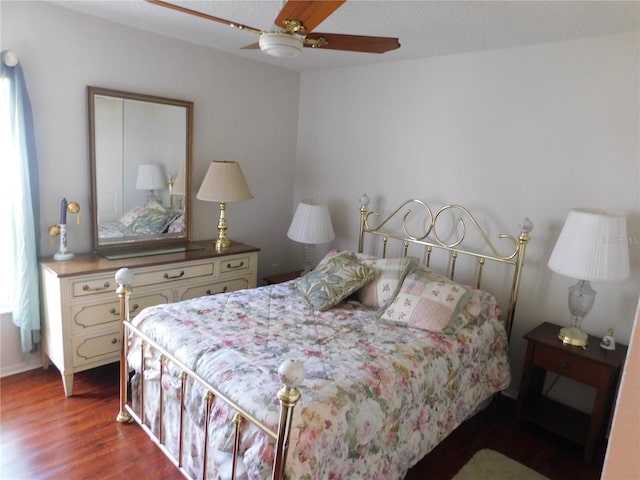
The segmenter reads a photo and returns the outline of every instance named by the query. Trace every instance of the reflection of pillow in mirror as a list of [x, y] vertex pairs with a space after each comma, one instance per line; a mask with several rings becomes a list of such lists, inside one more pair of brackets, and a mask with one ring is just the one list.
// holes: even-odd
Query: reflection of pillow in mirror
[[170, 222], [167, 231], [169, 233], [181, 233], [185, 231], [185, 224], [184, 213], [180, 213], [177, 217]]
[[168, 212], [168, 210], [160, 203], [156, 200], [150, 200], [143, 206], [138, 206], [133, 208], [123, 215], [119, 220], [122, 225], [126, 227], [130, 226], [139, 217], [147, 213], [147, 210], [155, 210]]
[[152, 235], [164, 232], [168, 224], [175, 216], [175, 212], [169, 210], [156, 201], [150, 201], [143, 207], [141, 212], [128, 224], [123, 223], [125, 227], [125, 233], [132, 234], [143, 234]]
[[137, 219], [144, 211], [145, 207], [143, 206], [138, 206], [130, 210], [121, 217], [119, 221], [123, 226], [127, 227]]

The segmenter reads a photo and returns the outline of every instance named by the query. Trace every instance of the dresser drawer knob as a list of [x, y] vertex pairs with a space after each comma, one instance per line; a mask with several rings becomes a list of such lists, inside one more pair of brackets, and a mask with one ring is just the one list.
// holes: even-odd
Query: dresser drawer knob
[[227, 264], [227, 269], [236, 269], [244, 267], [244, 261], [242, 261], [238, 264], [234, 265], [230, 263]]
[[110, 282], [106, 281], [102, 287], [97, 287], [93, 288], [88, 285], [83, 285], [82, 290], [86, 292], [95, 291], [100, 291], [108, 289], [111, 287]]
[[164, 274], [164, 279], [178, 279], [184, 276], [185, 274], [184, 270], [183, 270], [177, 275], [170, 275], [167, 273]]
[[115, 344], [114, 345], [118, 343], [118, 339], [117, 338], [113, 338], [111, 341], [111, 344]]

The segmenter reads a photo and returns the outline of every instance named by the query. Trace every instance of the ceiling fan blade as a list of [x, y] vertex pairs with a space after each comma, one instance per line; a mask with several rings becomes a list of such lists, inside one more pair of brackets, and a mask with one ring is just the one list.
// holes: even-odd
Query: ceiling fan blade
[[[398, 38], [352, 35], [314, 32], [306, 36], [305, 41], [305, 47], [327, 49], [379, 54], [399, 48], [400, 44]], [[324, 39], [325, 43], [320, 39]]]
[[262, 30], [235, 22], [194, 10], [160, 0], [145, 0], [149, 3], [185, 13], [216, 22], [221, 23], [241, 30], [245, 30], [260, 34], [264, 32]]
[[285, 30], [287, 26], [286, 20], [298, 20], [305, 27], [303, 31], [297, 32], [302, 35], [307, 35], [343, 4], [347, 0], [288, 0], [278, 15], [274, 23]]

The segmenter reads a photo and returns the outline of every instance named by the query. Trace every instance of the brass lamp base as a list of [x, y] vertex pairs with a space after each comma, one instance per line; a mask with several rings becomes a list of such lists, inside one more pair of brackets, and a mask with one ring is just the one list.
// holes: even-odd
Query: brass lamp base
[[220, 203], [220, 214], [218, 223], [218, 227], [219, 235], [215, 242], [215, 248], [217, 252], [222, 252], [226, 251], [229, 247], [231, 243], [227, 236], [227, 229], [228, 227], [226, 219], [226, 202], [222, 201]]
[[215, 250], [218, 252], [223, 252], [229, 249], [231, 242], [226, 238], [217, 238], [215, 242]]
[[564, 343], [562, 344], [582, 347], [586, 347], [588, 343], [588, 335], [577, 327], [575, 325], [570, 327], [565, 327], [560, 330], [558, 334], [558, 338]]

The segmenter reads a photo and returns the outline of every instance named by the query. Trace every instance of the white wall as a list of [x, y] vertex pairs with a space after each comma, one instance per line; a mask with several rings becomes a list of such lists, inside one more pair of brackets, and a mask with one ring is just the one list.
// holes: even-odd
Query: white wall
[[[299, 74], [294, 72], [206, 49], [87, 16], [48, 3], [1, 1], [0, 48], [13, 50], [20, 56], [33, 108], [39, 169], [42, 255], [52, 255], [57, 249], [57, 242], [51, 242], [46, 227], [57, 222], [61, 197], [80, 203], [82, 224], [69, 226], [69, 248], [75, 252], [91, 251], [90, 188], [86, 86], [91, 85], [194, 101], [194, 155], [193, 184], [198, 186], [212, 160], [239, 160], [255, 199], [244, 202], [232, 203], [227, 206], [229, 238], [260, 247], [259, 278], [271, 272], [271, 265], [278, 262], [282, 271], [290, 267], [289, 243], [286, 233], [293, 211], [293, 186], [298, 115]], [[217, 237], [218, 204], [196, 200], [193, 192], [194, 219], [193, 238], [199, 240]]]
[[599, 296], [583, 327], [590, 333], [601, 336], [613, 327], [618, 341], [628, 342], [639, 292], [640, 209], [639, 168], [639, 37], [637, 33], [567, 42], [353, 68], [319, 71], [302, 74], [295, 199], [311, 197], [328, 202], [337, 234], [336, 245], [343, 248], [354, 247], [357, 236], [357, 198], [365, 191], [371, 196], [373, 207], [390, 210], [406, 198], [420, 198], [438, 206], [455, 202], [466, 206], [489, 223], [489, 234], [517, 233], [520, 219], [528, 215], [536, 225], [528, 251], [512, 340], [514, 387], [518, 385], [524, 351], [523, 334], [542, 321], [567, 323], [567, 288], [576, 281], [550, 272], [546, 264], [562, 225], [571, 207], [593, 206], [627, 213], [632, 265], [632, 279], [616, 285], [593, 282]]
[[36, 368], [42, 365], [40, 352], [35, 352], [29, 355], [25, 363], [21, 351], [20, 329], [14, 324], [10, 313], [0, 313], [0, 377], [19, 373], [27, 370]]

